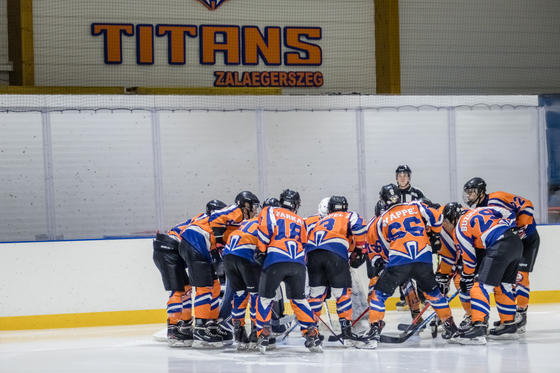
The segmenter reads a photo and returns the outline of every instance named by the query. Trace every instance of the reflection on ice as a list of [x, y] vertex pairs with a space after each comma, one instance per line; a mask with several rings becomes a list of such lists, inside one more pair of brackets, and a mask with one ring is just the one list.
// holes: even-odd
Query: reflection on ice
[[[264, 355], [254, 352], [238, 353], [232, 348], [221, 350], [196, 350], [185, 348], [170, 348], [164, 343], [156, 341], [152, 336], [163, 327], [156, 325], [7, 332], [0, 332], [0, 372], [192, 372], [233, 373], [241, 372], [290, 373], [307, 373], [311, 371], [335, 373], [380, 372], [466, 372], [470, 373], [499, 372], [560, 372], [558, 355], [560, 350], [560, 305], [532, 305], [529, 310], [528, 333], [518, 341], [489, 341], [488, 346], [469, 346], [451, 345], [438, 338], [433, 340], [429, 332], [413, 337], [404, 344], [380, 344], [377, 350], [361, 350], [344, 348], [337, 342], [326, 343], [323, 354], [311, 354], [303, 345], [303, 340], [295, 330], [286, 341], [275, 350]], [[407, 322], [408, 312], [391, 311], [387, 315], [387, 332], [397, 333], [396, 326], [399, 322]], [[453, 309], [460, 317], [462, 311]]]

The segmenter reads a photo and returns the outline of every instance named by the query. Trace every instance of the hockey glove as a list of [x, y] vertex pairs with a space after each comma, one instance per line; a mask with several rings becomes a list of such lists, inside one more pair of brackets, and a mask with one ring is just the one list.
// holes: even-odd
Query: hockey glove
[[461, 275], [460, 282], [460, 289], [462, 293], [466, 293], [468, 294], [472, 288], [474, 284], [475, 279], [475, 275], [474, 273], [469, 275], [469, 274], [462, 273]]
[[522, 240], [527, 237], [526, 231], [527, 229], [527, 225], [519, 227], [517, 227], [512, 229], [512, 232], [516, 235]]
[[371, 266], [372, 270], [370, 274], [368, 271], [368, 276], [370, 279], [376, 277], [376, 276], [380, 276], [384, 269], [386, 263], [385, 262], [380, 256], [377, 256], [372, 259], [371, 264]]
[[267, 253], [259, 250], [255, 250], [254, 257], [255, 262], [260, 266], [262, 266], [264, 263]]
[[351, 254], [349, 263], [352, 268], [357, 268], [361, 266], [365, 261], [366, 260], [367, 252], [364, 248], [356, 248]]
[[446, 296], [449, 290], [449, 288], [450, 276], [447, 274], [443, 274], [439, 272], [437, 272], [435, 276], [435, 279], [442, 294], [442, 295]]
[[429, 235], [430, 245], [432, 249], [432, 253], [436, 254], [440, 251], [441, 247], [441, 240], [440, 235], [436, 233], [431, 232], [427, 234]]

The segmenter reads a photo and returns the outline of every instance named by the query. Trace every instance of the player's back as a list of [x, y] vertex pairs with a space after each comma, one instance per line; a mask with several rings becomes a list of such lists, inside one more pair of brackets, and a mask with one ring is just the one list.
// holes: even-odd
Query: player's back
[[427, 233], [427, 222], [431, 229], [438, 233], [441, 229], [441, 215], [434, 209], [432, 209], [418, 202], [410, 202], [412, 203], [399, 204], [395, 205], [382, 214], [378, 223], [379, 237], [383, 242], [385, 246], [389, 247], [389, 261], [388, 266], [407, 264], [413, 262], [419, 262], [432, 263], [432, 252], [429, 239]]
[[515, 220], [504, 218], [502, 210], [491, 207], [481, 207], [469, 210], [459, 218], [455, 230], [456, 239], [461, 249], [465, 273], [474, 272], [477, 261], [477, 250], [482, 250], [490, 247], [504, 236], [507, 230], [515, 226]]
[[314, 214], [304, 219], [304, 221], [306, 225], [308, 234], [310, 233], [315, 226], [321, 219], [320, 215], [318, 214]]
[[258, 228], [258, 222], [257, 217], [244, 221], [240, 227], [232, 232], [229, 236], [222, 255], [235, 255], [243, 257], [251, 261], [253, 261], [254, 252], [257, 246], [258, 242], [257, 232]]
[[263, 267], [263, 269], [277, 262], [297, 262], [305, 265], [305, 256], [303, 244], [307, 242], [307, 231], [303, 218], [288, 209], [280, 207], [267, 207], [261, 211], [259, 217], [258, 236], [260, 241], [267, 246], [267, 255]]
[[528, 226], [528, 230], [527, 233], [529, 234], [536, 229], [534, 217], [534, 206], [530, 200], [514, 194], [501, 191], [496, 191], [498, 192], [489, 193], [488, 198], [487, 206], [492, 207], [499, 207], [507, 209], [515, 216], [511, 217], [516, 219], [517, 226]]
[[348, 259], [348, 251], [353, 249], [352, 243], [363, 243], [364, 237], [367, 228], [364, 224], [363, 219], [357, 214], [353, 212], [342, 211], [338, 211], [329, 214], [317, 222], [315, 226], [311, 231], [308, 238], [308, 242], [306, 246], [306, 251], [309, 252], [319, 249], [331, 251], [345, 259]]
[[206, 215], [205, 213], [201, 213], [196, 216], [192, 218], [190, 218], [185, 221], [181, 223], [176, 225], [167, 232], [168, 235], [173, 237], [179, 240], [181, 239], [181, 235], [189, 225], [193, 223], [193, 222]]
[[224, 229], [230, 226], [240, 226], [243, 219], [243, 214], [241, 210], [237, 205], [233, 204], [222, 209], [214, 212], [210, 217], [209, 222], [210, 227], [215, 228], [222, 228]]
[[484, 249], [491, 246], [502, 237], [505, 231], [515, 226], [515, 220], [505, 217], [501, 209], [490, 207], [481, 207], [469, 210], [463, 215], [460, 218], [455, 229], [456, 238], [462, 248], [471, 246], [477, 249]]

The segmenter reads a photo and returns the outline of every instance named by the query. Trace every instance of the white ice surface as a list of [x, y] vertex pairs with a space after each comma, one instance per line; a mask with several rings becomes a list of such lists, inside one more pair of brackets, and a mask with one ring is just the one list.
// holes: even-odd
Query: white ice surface
[[[316, 372], [350, 373], [363, 372], [466, 372], [470, 373], [491, 372], [560, 372], [560, 305], [531, 305], [529, 312], [527, 332], [519, 341], [491, 341], [485, 346], [464, 346], [447, 344], [439, 337], [433, 340], [428, 332], [413, 338], [401, 345], [380, 344], [377, 350], [361, 350], [338, 347], [337, 343], [329, 343], [322, 354], [309, 353], [303, 346], [303, 340], [295, 330], [283, 345], [265, 355], [257, 353], [237, 353], [232, 348], [220, 350], [196, 350], [185, 348], [169, 348], [167, 344], [154, 340], [153, 334], [162, 329], [162, 325], [148, 325], [27, 331], [10, 331], [0, 332], [0, 372], [196, 372], [227, 373], [248, 372], [271, 373], [278, 372], [293, 373]], [[385, 333], [396, 333], [396, 323], [410, 321], [408, 312], [387, 312]], [[454, 308], [455, 317], [459, 322], [463, 312]]]

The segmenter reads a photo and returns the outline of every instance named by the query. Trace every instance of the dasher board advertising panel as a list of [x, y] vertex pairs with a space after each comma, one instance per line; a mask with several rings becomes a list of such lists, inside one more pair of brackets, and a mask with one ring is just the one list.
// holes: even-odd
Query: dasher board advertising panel
[[310, 1], [290, 0], [267, 1], [255, 0], [182, 0], [178, 1], [112, 0], [87, 1], [83, 0], [44, 0], [33, 2], [36, 85], [45, 86], [198, 87], [275, 87], [292, 94], [348, 93], [375, 94], [374, 2], [363, 0], [336, 1], [332, 0], [314, 0]]

